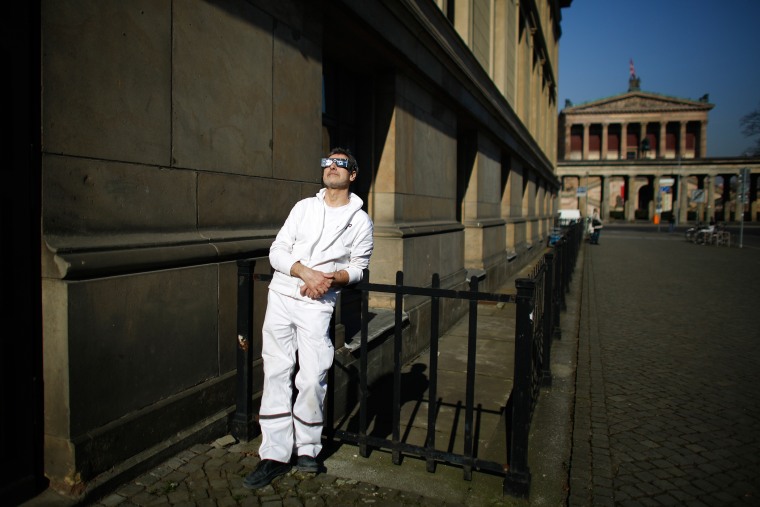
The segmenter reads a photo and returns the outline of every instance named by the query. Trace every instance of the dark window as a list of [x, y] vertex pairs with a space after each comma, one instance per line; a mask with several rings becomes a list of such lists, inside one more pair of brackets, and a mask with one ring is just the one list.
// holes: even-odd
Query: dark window
[[600, 152], [601, 148], [601, 144], [602, 128], [600, 125], [591, 125], [589, 129], [589, 150], [592, 152]]

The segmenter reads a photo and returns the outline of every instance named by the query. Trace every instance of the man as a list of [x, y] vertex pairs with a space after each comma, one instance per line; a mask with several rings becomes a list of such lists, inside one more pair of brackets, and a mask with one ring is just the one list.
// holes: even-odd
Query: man
[[[335, 147], [321, 162], [323, 187], [314, 197], [304, 199], [295, 204], [270, 249], [269, 260], [275, 271], [269, 287], [267, 308], [262, 331], [263, 337], [262, 355], [264, 370], [264, 387], [259, 415], [262, 438], [259, 454], [262, 461], [244, 480], [244, 487], [255, 489], [268, 485], [273, 479], [291, 470], [292, 452], [296, 451], [298, 471], [319, 472], [319, 465], [316, 459], [322, 447], [323, 410], [327, 384], [327, 372], [332, 364], [334, 352], [329, 333], [329, 323], [341, 287], [361, 280], [373, 249], [373, 224], [367, 213], [362, 210], [363, 201], [348, 189], [359, 173], [356, 160], [349, 150]], [[298, 372], [295, 378], [297, 397], [292, 404], [293, 385], [291, 380], [298, 355]]]
[[603, 225], [601, 219], [599, 218], [598, 209], [594, 208], [591, 220], [591, 229], [592, 231], [590, 239], [590, 244], [599, 244], [599, 238]]

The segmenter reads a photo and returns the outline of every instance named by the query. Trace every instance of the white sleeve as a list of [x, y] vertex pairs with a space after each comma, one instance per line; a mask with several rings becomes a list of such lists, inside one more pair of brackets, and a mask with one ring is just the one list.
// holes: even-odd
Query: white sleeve
[[298, 226], [301, 221], [300, 217], [302, 207], [297, 203], [291, 210], [288, 217], [276, 237], [270, 248], [269, 255], [270, 265], [276, 270], [290, 276], [290, 270], [294, 263], [300, 260], [292, 254], [295, 243], [298, 237]]
[[356, 239], [352, 245], [351, 250], [349, 265], [346, 269], [349, 280], [348, 284], [356, 283], [362, 280], [363, 276], [363, 270], [368, 267], [374, 244], [373, 241], [373, 224], [367, 215], [365, 222], [363, 223], [361, 232], [357, 235]]

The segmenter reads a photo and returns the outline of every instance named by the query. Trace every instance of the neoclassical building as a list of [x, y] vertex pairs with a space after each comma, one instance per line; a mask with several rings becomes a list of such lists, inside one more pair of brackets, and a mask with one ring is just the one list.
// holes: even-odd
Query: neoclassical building
[[[26, 395], [10, 399], [11, 388], [3, 389], [3, 433], [3, 455], [14, 464], [27, 459], [16, 475], [4, 474], [4, 491], [42, 474], [62, 491], [79, 492], [100, 473], [157, 459], [169, 441], [175, 449], [226, 432], [235, 407], [238, 259], [254, 259], [256, 273], [269, 273], [268, 248], [294, 202], [321, 189], [319, 159], [331, 146], [347, 146], [356, 153], [360, 169], [356, 188], [375, 224], [375, 248], [370, 267], [372, 282], [394, 283], [396, 271], [404, 271], [406, 285], [427, 286], [436, 272], [443, 288], [464, 289], [472, 272], [483, 278], [482, 290], [492, 290], [541, 255], [558, 206], [560, 181], [556, 173], [557, 75], [562, 12], [572, 0], [276, 0], [174, 1], [166, 0], [77, 0], [28, 4], [23, 11], [34, 31], [24, 40], [30, 63], [10, 73], [29, 102], [14, 115], [24, 133], [4, 199], [27, 219], [15, 221], [13, 248], [28, 245], [16, 258], [26, 261], [15, 283], [3, 284], [4, 301], [17, 301], [14, 319], [25, 319], [9, 353], [4, 350], [3, 367], [22, 369], [12, 390]], [[430, 302], [411, 297], [403, 302], [411, 323], [409, 340], [419, 351], [426, 346]], [[256, 397], [261, 389], [260, 330], [267, 284], [255, 285], [253, 341]], [[33, 290], [24, 305], [10, 287]]]
[[739, 158], [710, 158], [707, 151], [708, 113], [714, 106], [705, 95], [696, 100], [666, 96], [641, 90], [639, 77], [632, 73], [626, 93], [577, 105], [566, 103], [558, 117], [558, 173], [563, 182], [560, 208], [580, 208], [584, 215], [589, 215], [593, 208], [599, 208], [603, 218], [658, 220], [672, 215], [680, 222], [697, 219], [706, 220], [713, 218], [726, 221], [737, 220], [736, 179], [743, 168], [748, 167], [752, 173], [751, 202], [746, 208], [746, 218], [756, 220], [758, 160]]

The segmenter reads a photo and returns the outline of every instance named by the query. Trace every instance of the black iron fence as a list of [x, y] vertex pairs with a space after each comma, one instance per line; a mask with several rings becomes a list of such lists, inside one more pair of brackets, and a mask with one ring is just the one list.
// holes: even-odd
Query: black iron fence
[[[504, 492], [516, 496], [528, 496], [530, 476], [528, 465], [528, 440], [531, 421], [541, 387], [551, 385], [551, 340], [560, 339], [560, 315], [583, 237], [582, 224], [577, 224], [563, 229], [563, 234], [533, 267], [529, 277], [516, 279], [516, 295], [479, 292], [477, 277], [471, 277], [468, 290], [441, 289], [438, 274], [433, 275], [430, 287], [404, 286], [402, 272], [398, 272], [395, 285], [371, 283], [368, 271], [363, 281], [352, 288], [361, 293], [360, 353], [359, 364], [358, 427], [351, 429], [330, 428], [326, 432], [330, 438], [358, 445], [361, 456], [368, 457], [371, 448], [390, 450], [394, 464], [400, 464], [403, 454], [426, 459], [428, 471], [434, 472], [436, 463], [441, 462], [461, 466], [466, 480], [470, 480], [474, 469], [504, 476]], [[513, 386], [502, 415], [506, 421], [506, 455], [504, 461], [480, 459], [474, 451], [475, 428], [475, 350], [477, 339], [478, 303], [485, 301], [516, 304], [514, 367]], [[437, 410], [434, 401], [438, 399], [438, 369], [441, 299], [467, 300], [469, 308], [464, 414], [464, 443], [462, 453], [457, 453], [436, 443]], [[401, 439], [402, 376], [403, 360], [403, 300], [404, 296], [421, 296], [430, 298], [429, 376], [427, 388], [428, 409], [425, 442], [417, 446]], [[393, 362], [391, 407], [384, 407], [392, 413], [392, 430], [389, 439], [368, 433], [370, 405], [368, 326], [370, 320], [369, 293], [394, 294]], [[266, 281], [270, 276], [253, 273], [253, 261], [239, 261], [238, 349], [238, 405], [233, 421], [232, 434], [242, 440], [251, 440], [256, 430], [253, 396], [251, 337], [253, 331], [252, 286], [254, 280]]]

